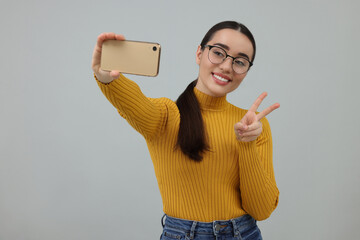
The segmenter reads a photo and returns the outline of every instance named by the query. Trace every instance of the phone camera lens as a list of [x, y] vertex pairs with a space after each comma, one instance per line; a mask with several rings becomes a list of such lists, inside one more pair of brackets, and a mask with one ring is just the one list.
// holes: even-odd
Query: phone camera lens
[[156, 51], [157, 49], [157, 47], [155, 45], [153, 48], [153, 51]]

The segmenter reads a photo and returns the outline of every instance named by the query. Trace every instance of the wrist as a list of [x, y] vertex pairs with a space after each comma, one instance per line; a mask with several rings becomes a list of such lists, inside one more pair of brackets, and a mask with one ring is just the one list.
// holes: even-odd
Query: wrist
[[111, 78], [107, 78], [99, 77], [94, 71], [94, 77], [97, 81], [102, 83], [104, 84], [108, 84], [114, 80], [114, 79], [110, 77]]

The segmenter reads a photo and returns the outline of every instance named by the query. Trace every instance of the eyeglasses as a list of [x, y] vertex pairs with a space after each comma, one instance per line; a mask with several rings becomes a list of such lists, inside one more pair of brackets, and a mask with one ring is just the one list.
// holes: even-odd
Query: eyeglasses
[[226, 51], [222, 48], [217, 46], [211, 45], [204, 45], [204, 47], [208, 47], [209, 48], [208, 57], [209, 61], [214, 64], [220, 64], [226, 60], [229, 56], [232, 60], [232, 67], [234, 71], [235, 72], [239, 74], [246, 73], [253, 64], [252, 62], [251, 62], [247, 59], [243, 57], [235, 57], [228, 55]]

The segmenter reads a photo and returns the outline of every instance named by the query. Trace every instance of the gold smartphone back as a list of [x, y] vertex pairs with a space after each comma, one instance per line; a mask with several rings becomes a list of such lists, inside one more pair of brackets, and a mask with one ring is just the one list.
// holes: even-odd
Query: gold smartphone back
[[101, 69], [107, 71], [116, 70], [122, 73], [134, 74], [138, 75], [151, 76], [156, 76], [159, 70], [160, 54], [161, 46], [157, 43], [133, 41], [105, 40], [102, 46], [101, 65]]

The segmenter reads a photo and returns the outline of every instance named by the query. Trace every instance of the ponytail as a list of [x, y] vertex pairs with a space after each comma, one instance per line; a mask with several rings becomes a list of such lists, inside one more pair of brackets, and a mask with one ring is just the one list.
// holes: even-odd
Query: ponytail
[[[179, 147], [183, 153], [193, 160], [198, 162], [202, 160], [203, 156], [201, 155], [205, 152], [210, 150], [206, 137], [206, 133], [200, 109], [199, 103], [193, 91], [195, 86], [196, 86], [197, 80], [193, 81], [179, 97], [176, 102], [180, 113], [180, 123], [177, 142], [175, 147]], [[256, 49], [255, 39], [249, 29], [243, 24], [233, 21], [224, 21], [213, 26], [205, 35], [200, 44], [202, 50], [206, 44], [211, 40], [216, 32], [222, 29], [232, 29], [244, 34], [251, 41], [253, 48], [253, 54], [251, 61], [253, 62], [255, 57]]]
[[210, 149], [206, 139], [206, 134], [200, 107], [199, 103], [194, 93], [194, 87], [196, 86], [197, 80], [196, 81], [191, 82], [182, 94], [178, 98], [176, 102], [180, 113], [180, 123], [177, 142], [176, 147], [180, 147], [181, 151], [190, 158], [195, 161], [200, 162], [203, 158], [202, 154]]

